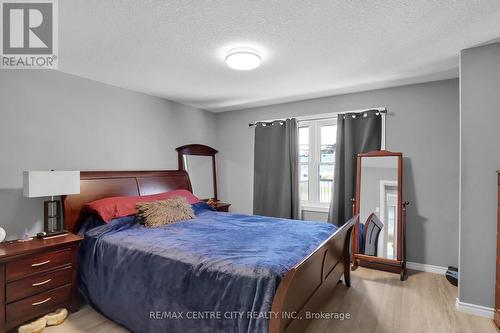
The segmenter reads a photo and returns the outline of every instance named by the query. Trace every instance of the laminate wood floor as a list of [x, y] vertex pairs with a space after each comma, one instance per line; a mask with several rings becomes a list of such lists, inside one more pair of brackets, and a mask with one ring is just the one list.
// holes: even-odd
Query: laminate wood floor
[[[310, 325], [307, 333], [339, 332], [386, 333], [455, 332], [492, 333], [497, 331], [491, 320], [455, 311], [455, 300], [457, 296], [457, 289], [447, 282], [445, 277], [437, 274], [410, 271], [408, 281], [400, 282], [399, 275], [368, 269], [360, 268], [352, 273], [352, 287], [348, 288], [340, 284], [331, 302], [324, 307], [323, 312], [339, 312], [350, 313], [350, 320], [317, 320]], [[99, 314], [86, 305], [78, 312], [73, 314], [62, 324], [58, 326], [45, 328], [44, 333], [123, 333], [128, 331]]]

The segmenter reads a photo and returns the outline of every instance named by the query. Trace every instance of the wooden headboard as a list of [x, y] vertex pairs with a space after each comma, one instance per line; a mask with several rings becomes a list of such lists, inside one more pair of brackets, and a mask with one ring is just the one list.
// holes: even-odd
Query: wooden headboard
[[177, 189], [185, 189], [192, 191], [191, 184], [187, 172], [183, 170], [159, 170], [155, 171], [89, 171], [81, 172], [80, 177], [80, 194], [70, 195], [62, 197], [66, 229], [72, 232], [76, 232], [82, 222], [83, 216], [82, 211], [85, 204], [102, 198], [118, 196], [134, 196], [155, 194]]

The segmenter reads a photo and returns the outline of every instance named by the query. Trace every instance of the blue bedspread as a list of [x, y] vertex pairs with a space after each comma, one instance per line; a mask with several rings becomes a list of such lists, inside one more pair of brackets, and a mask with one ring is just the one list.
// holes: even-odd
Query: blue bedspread
[[108, 317], [135, 332], [268, 332], [268, 316], [278, 284], [285, 273], [320, 244], [336, 230], [336, 226], [321, 222], [310, 222], [217, 212], [213, 211], [204, 203], [194, 205], [196, 215], [195, 219], [156, 228], [147, 228], [139, 224], [135, 216], [113, 220], [107, 224], [95, 227], [86, 232], [81, 246], [80, 277], [81, 290], [91, 305]]

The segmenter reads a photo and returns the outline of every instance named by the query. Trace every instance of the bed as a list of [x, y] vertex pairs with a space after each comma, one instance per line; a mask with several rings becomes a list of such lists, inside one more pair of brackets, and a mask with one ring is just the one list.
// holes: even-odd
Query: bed
[[302, 332], [311, 320], [305, 316], [305, 312], [318, 312], [323, 304], [332, 297], [339, 279], [344, 275], [344, 282], [349, 287], [349, 239], [354, 219], [339, 228], [320, 222], [308, 222], [238, 214], [216, 212], [204, 203], [194, 204], [196, 219], [150, 230], [139, 224], [135, 215], [100, 225], [84, 208], [86, 203], [105, 197], [147, 195], [178, 189], [192, 190], [186, 171], [106, 171], [101, 172], [81, 172], [81, 194], [66, 196], [63, 200], [67, 228], [75, 233], [84, 223], [88, 230], [81, 245], [80, 276], [82, 293], [93, 307], [111, 319], [136, 332], [298, 332]]

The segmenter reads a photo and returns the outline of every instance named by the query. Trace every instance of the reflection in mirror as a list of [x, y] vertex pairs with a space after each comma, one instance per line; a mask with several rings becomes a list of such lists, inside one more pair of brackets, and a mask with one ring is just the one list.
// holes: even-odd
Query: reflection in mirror
[[388, 259], [397, 259], [398, 207], [398, 157], [394, 156], [378, 156], [374, 157], [361, 157], [360, 215], [360, 222], [364, 223], [362, 235], [363, 237], [363, 245], [359, 252], [367, 255], [387, 258]]
[[201, 199], [208, 199], [214, 197], [213, 179], [212, 160], [212, 156], [192, 155], [185, 155], [183, 156], [185, 168], [189, 175], [194, 195]]

